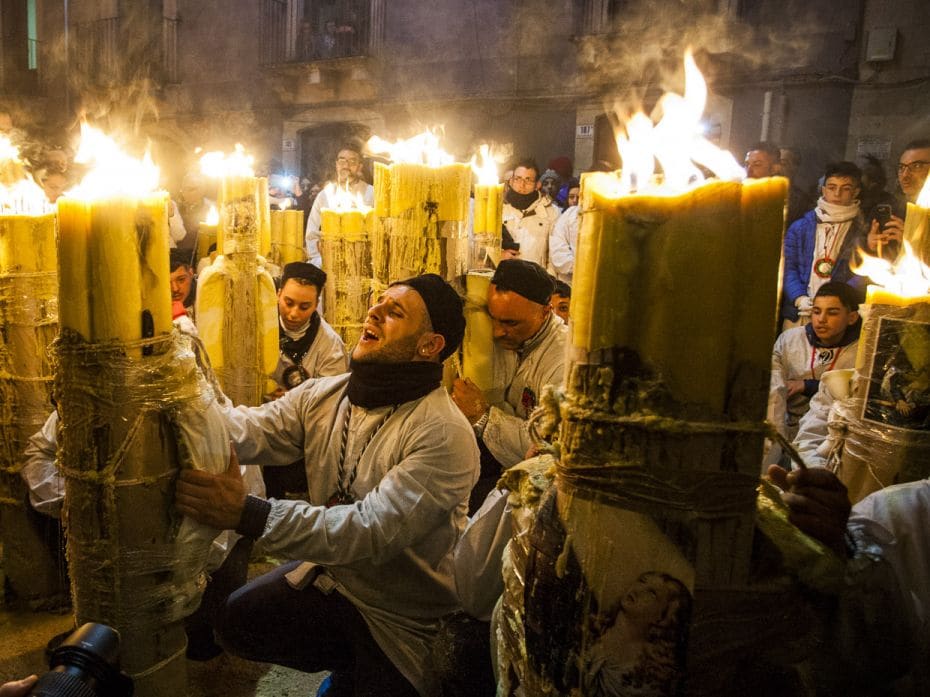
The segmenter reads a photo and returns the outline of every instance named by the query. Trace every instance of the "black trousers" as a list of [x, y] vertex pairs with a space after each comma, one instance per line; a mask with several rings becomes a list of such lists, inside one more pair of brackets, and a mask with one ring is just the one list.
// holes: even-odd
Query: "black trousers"
[[[222, 646], [232, 654], [250, 660], [273, 663], [306, 672], [332, 671], [340, 677], [338, 695], [397, 697], [415, 697], [417, 692], [376, 643], [363, 617], [351, 602], [336, 591], [326, 595], [313, 586], [298, 590], [291, 587], [283, 576], [300, 564], [292, 561], [254, 580], [231, 595], [220, 618], [218, 632]], [[352, 688], [346, 691], [345, 684], [351, 684]]]

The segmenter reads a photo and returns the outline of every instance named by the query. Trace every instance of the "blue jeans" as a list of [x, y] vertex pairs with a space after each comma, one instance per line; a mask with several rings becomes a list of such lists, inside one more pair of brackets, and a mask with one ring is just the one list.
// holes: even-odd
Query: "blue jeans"
[[415, 697], [417, 692], [376, 643], [364, 619], [356, 607], [337, 591], [325, 594], [312, 585], [300, 590], [291, 588], [284, 576], [301, 562], [290, 562], [254, 580], [230, 595], [220, 618], [218, 630], [221, 645], [232, 654], [249, 660], [273, 663], [306, 672], [332, 671], [340, 676], [340, 685], [353, 685], [350, 691], [337, 693], [359, 696]]

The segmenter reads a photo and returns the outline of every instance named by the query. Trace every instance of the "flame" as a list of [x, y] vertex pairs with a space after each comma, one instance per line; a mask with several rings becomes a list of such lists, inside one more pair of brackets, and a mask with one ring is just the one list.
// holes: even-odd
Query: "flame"
[[54, 206], [50, 204], [44, 191], [25, 171], [24, 164], [19, 158], [19, 150], [8, 137], [0, 135], [0, 215], [41, 215], [53, 212]]
[[863, 260], [861, 264], [857, 264], [854, 259], [850, 264], [851, 270], [858, 275], [867, 276], [876, 285], [884, 287], [888, 291], [904, 298], [915, 298], [930, 295], [930, 268], [915, 253], [909, 242], [905, 240], [903, 244], [904, 253], [893, 262], [877, 257], [862, 253]]
[[10, 161], [18, 164], [22, 162], [19, 158], [19, 150], [6, 135], [0, 135], [0, 161]]
[[210, 226], [217, 226], [219, 223], [219, 214], [216, 205], [211, 205], [205, 220], [203, 224]]
[[443, 150], [439, 144], [439, 136], [429, 128], [422, 133], [406, 140], [402, 140], [391, 143], [377, 136], [371, 137], [366, 144], [367, 150], [374, 154], [386, 153], [393, 162], [412, 164], [422, 164], [432, 167], [437, 167], [451, 164], [456, 160], [453, 156]]
[[332, 209], [340, 211], [353, 210], [359, 210], [366, 213], [372, 209], [365, 204], [363, 195], [359, 192], [353, 192], [349, 186], [348, 181], [342, 186], [336, 186], [332, 200]]
[[930, 176], [928, 176], [919, 194], [916, 199], [916, 205], [923, 208], [930, 208]]
[[473, 156], [470, 162], [471, 167], [476, 177], [476, 184], [484, 186], [494, 186], [499, 183], [498, 164], [491, 154], [491, 147], [485, 143], [480, 146], [479, 153], [483, 163], [479, 166], [477, 163], [478, 156]]
[[[685, 94], [666, 93], [659, 101], [658, 109], [663, 116], [657, 123], [640, 111], [633, 115], [626, 125], [624, 133], [618, 134], [617, 143], [623, 165], [616, 188], [619, 195], [645, 191], [661, 194], [673, 194], [680, 193], [704, 181], [706, 177], [699, 167], [709, 170], [722, 180], [742, 180], [746, 173], [731, 153], [718, 148], [705, 138], [701, 119], [707, 99], [707, 85], [689, 50], [684, 57], [685, 81]], [[656, 161], [661, 165], [662, 176], [656, 174]]]
[[147, 149], [141, 161], [132, 157], [124, 152], [115, 140], [83, 121], [81, 127], [81, 142], [74, 162], [91, 165], [91, 168], [77, 187], [69, 191], [67, 195], [88, 199], [100, 199], [120, 195], [139, 197], [157, 190], [159, 179], [159, 169], [154, 164]]
[[240, 143], [235, 143], [234, 152], [228, 155], [221, 151], [208, 152], [200, 158], [201, 171], [205, 175], [212, 178], [220, 178], [230, 176], [250, 177], [254, 176], [254, 157], [247, 154]]

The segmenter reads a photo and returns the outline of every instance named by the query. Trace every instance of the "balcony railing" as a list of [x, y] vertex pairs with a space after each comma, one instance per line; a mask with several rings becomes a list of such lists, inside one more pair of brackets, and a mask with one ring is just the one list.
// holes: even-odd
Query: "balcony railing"
[[[383, 21], [382, 0], [337, 0], [323, 3], [315, 0], [262, 0], [260, 44], [262, 63], [267, 65], [296, 62], [308, 62], [371, 55], [379, 45], [380, 27]], [[378, 25], [373, 27], [372, 17]]]

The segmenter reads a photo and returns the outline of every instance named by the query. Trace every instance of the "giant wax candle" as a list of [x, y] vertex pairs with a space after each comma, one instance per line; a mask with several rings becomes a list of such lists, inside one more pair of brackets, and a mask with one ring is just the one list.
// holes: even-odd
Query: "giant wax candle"
[[356, 344], [370, 304], [369, 299], [373, 284], [371, 238], [375, 222], [374, 211], [353, 198], [348, 192], [337, 192], [337, 207], [323, 209], [321, 213], [321, 231], [320, 240], [323, 269], [327, 274], [327, 282], [324, 288], [324, 317], [341, 337], [348, 348]]
[[303, 210], [286, 208], [282, 210], [271, 210], [271, 258], [272, 262], [282, 267], [289, 263], [296, 261], [303, 261], [305, 256], [303, 244], [304, 235]]
[[2, 563], [8, 589], [18, 601], [44, 603], [65, 595], [67, 589], [56, 560], [31, 520], [25, 483], [20, 473], [27, 460], [25, 449], [31, 436], [41, 428], [48, 414], [53, 374], [47, 352], [58, 330], [56, 254], [56, 223], [53, 206], [48, 202], [42, 189], [27, 176], [17, 150], [5, 136], [0, 136], [0, 327], [3, 349], [0, 353], [0, 538], [3, 556]]
[[[515, 568], [506, 570], [501, 624], [505, 629], [501, 675], [516, 675], [527, 694], [588, 694], [607, 685], [635, 684], [654, 694], [677, 694], [682, 685], [699, 694], [721, 694], [729, 666], [739, 666], [756, 622], [745, 622], [731, 597], [763, 598], [767, 592], [753, 586], [751, 574], [759, 464], [762, 456], [771, 353], [775, 332], [787, 181], [781, 177], [748, 182], [734, 158], [703, 140], [699, 125], [707, 88], [690, 57], [686, 58], [686, 95], [667, 95], [657, 109], [663, 119], [657, 123], [639, 113], [617, 139], [623, 167], [619, 172], [585, 174], [581, 184], [581, 219], [575, 264], [565, 381], [561, 389], [542, 396], [536, 427], [558, 433], [555, 485], [541, 503], [533, 525], [516, 523], [511, 550], [527, 535], [532, 540], [524, 559], [512, 555]], [[622, 630], [630, 626], [639, 597], [662, 597], [669, 661], [651, 676], [646, 650]], [[734, 658], [720, 644], [717, 626], [726, 626]], [[717, 176], [705, 181], [706, 169]]]
[[866, 294], [866, 317], [859, 343], [856, 366], [861, 382], [865, 377], [876, 348], [878, 324], [880, 318], [885, 316], [924, 315], [930, 303], [930, 184], [925, 184], [915, 203], [908, 203], [903, 233], [902, 251], [894, 261], [865, 254], [861, 258], [861, 263], [854, 263], [851, 267], [854, 272], [870, 279]]
[[[786, 181], [780, 178], [747, 182], [713, 181], [679, 195], [631, 195], [619, 193], [615, 174], [595, 173], [582, 177], [582, 221], [573, 287], [571, 346], [587, 354], [618, 346], [633, 349], [659, 370], [674, 396], [684, 403], [709, 407], [715, 415], [724, 413], [732, 376], [749, 364], [758, 372], [766, 372], [772, 347], [766, 343], [773, 334], [772, 308], [777, 297], [777, 273], [767, 273], [778, 260]], [[688, 336], [689, 350], [682, 350], [681, 339]], [[711, 355], [721, 360], [707, 361]]]
[[472, 247], [470, 254], [469, 269], [486, 268], [496, 266], [500, 258], [500, 250], [502, 230], [503, 184], [499, 183], [496, 164], [490, 153], [490, 147], [485, 144], [479, 149], [483, 164], [479, 166], [475, 157], [472, 161], [472, 168], [476, 178], [474, 190]]
[[852, 504], [884, 486], [925, 478], [930, 474], [930, 437], [927, 433], [922, 403], [930, 387], [930, 269], [927, 263], [927, 223], [930, 218], [930, 186], [925, 186], [916, 203], [908, 204], [902, 251], [894, 261], [862, 254], [861, 263], [851, 265], [855, 273], [869, 277], [864, 320], [859, 340], [853, 394], [835, 406], [835, 418], [843, 427], [834, 451], [839, 454], [834, 463], [836, 475], [845, 484]]
[[304, 211], [297, 209], [285, 209], [283, 213], [283, 226], [281, 248], [281, 266], [296, 261], [303, 261], [305, 257], [304, 244]]
[[218, 240], [223, 252], [204, 272], [199, 280], [196, 304], [196, 315], [198, 330], [224, 392], [235, 404], [258, 405], [268, 390], [268, 378], [276, 368], [279, 351], [276, 291], [272, 277], [259, 263], [259, 251], [266, 242], [270, 246], [270, 211], [261, 204], [263, 192], [267, 192], [267, 182], [253, 176], [252, 160], [238, 144], [235, 151], [228, 156], [220, 152], [207, 153], [200, 161], [205, 175], [221, 178], [220, 189]]
[[493, 323], [487, 311], [487, 298], [492, 272], [470, 271], [466, 277], [465, 315], [466, 329], [462, 344], [462, 377], [470, 379], [484, 394], [487, 401], [492, 402], [491, 391], [494, 387], [494, 362]]
[[[393, 163], [386, 165], [378, 163], [375, 168], [375, 209], [385, 238], [384, 250], [375, 249], [376, 282], [383, 286], [400, 279], [427, 273], [436, 273], [449, 281], [459, 279], [468, 266], [467, 221], [472, 175], [468, 165], [454, 162], [452, 156], [441, 150], [437, 136], [428, 131], [408, 140], [390, 143], [376, 136], [369, 140], [368, 149], [375, 153], [388, 153]], [[383, 266], [377, 262], [382, 259], [386, 262]]]
[[59, 366], [54, 382], [60, 420], [58, 465], [65, 481], [64, 517], [68, 522], [68, 557], [76, 620], [109, 623], [122, 634], [121, 665], [134, 678], [137, 695], [185, 693], [184, 634], [180, 616], [172, 613], [163, 598], [173, 596], [184, 575], [173, 564], [183, 554], [176, 546], [178, 527], [172, 511], [171, 482], [179, 467], [178, 444], [167, 415], [178, 396], [175, 363], [169, 272], [168, 194], [158, 190], [158, 171], [148, 158], [140, 162], [122, 152], [113, 140], [84, 124], [77, 161], [93, 165], [79, 186], [60, 198], [59, 293], [61, 336], [56, 348]]
[[[102, 163], [87, 176], [78, 189], [67, 193], [58, 200], [60, 233], [59, 261], [60, 275], [60, 307], [62, 326], [89, 343], [118, 342], [127, 356], [141, 356], [140, 340], [169, 334], [172, 330], [168, 247], [167, 192], [156, 191], [158, 171], [150, 162], [136, 164], [120, 152], [114, 143], [98, 132], [86, 127], [82, 135], [82, 147], [94, 148]], [[119, 181], [121, 167], [133, 172], [139, 180], [110, 185], [103, 182]]]

